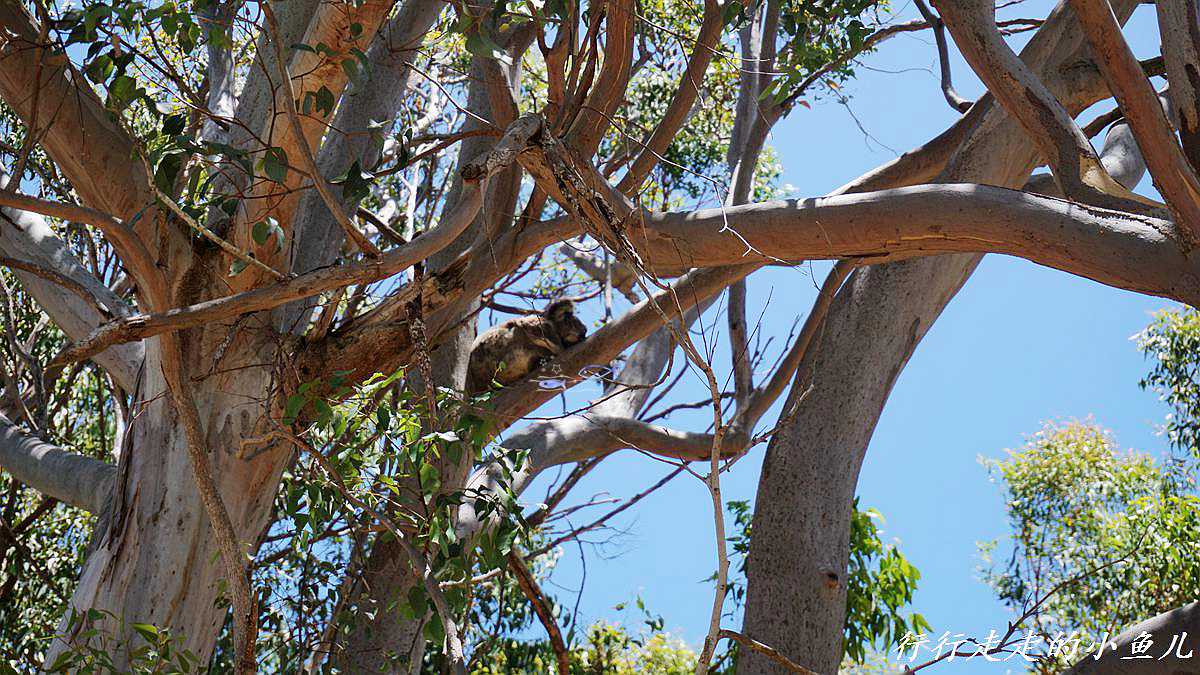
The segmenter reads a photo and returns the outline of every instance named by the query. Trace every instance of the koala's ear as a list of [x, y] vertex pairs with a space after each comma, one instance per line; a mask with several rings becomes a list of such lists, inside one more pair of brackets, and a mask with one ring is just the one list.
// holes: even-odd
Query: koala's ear
[[573, 314], [574, 310], [574, 302], [569, 299], [562, 299], [554, 302], [547, 306], [544, 312], [546, 316], [553, 320], [558, 320], [566, 316]]

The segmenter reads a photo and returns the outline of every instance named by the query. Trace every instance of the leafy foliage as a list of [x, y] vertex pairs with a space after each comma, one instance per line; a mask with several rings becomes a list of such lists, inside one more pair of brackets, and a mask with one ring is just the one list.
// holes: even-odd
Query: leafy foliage
[[883, 523], [882, 515], [875, 509], [859, 510], [857, 497], [851, 523], [850, 560], [848, 568], [847, 611], [843, 648], [846, 660], [858, 664], [866, 662], [871, 648], [885, 650], [902, 636], [909, 632], [918, 633], [932, 629], [921, 614], [904, 612], [912, 601], [921, 573], [908, 561], [895, 544], [882, 542], [877, 523]]
[[[66, 610], [95, 520], [91, 515], [43, 496], [0, 472], [0, 666], [26, 672], [37, 667]], [[83, 455], [100, 458], [111, 452], [115, 429], [113, 405], [106, 378], [91, 366], [48, 380], [40, 369], [30, 366], [47, 360], [66, 343], [60, 331], [43, 323], [37, 305], [20, 288], [8, 270], [0, 272], [0, 321], [6, 336], [0, 343], [0, 370], [11, 383], [26, 382], [28, 395], [15, 408], [27, 417], [20, 421], [39, 429], [41, 439], [57, 443]], [[53, 382], [52, 389], [41, 396], [32, 381]]]
[[[984, 576], [1004, 602], [1022, 610], [1045, 598], [1036, 619], [1043, 633], [1113, 634], [1128, 625], [1194, 600], [1200, 593], [1200, 504], [1193, 473], [1200, 435], [1200, 318], [1194, 311], [1160, 312], [1136, 340], [1139, 347], [1152, 361], [1151, 371], [1139, 384], [1156, 393], [1171, 409], [1165, 429], [1171, 453], [1162, 460], [1144, 452], [1118, 450], [1112, 437], [1092, 423], [1050, 424], [1004, 460], [987, 462], [994, 479], [1002, 483], [1014, 542], [1012, 555], [1005, 564], [993, 564]], [[1050, 672], [1064, 664], [1044, 663], [1037, 668]], [[994, 551], [995, 542], [984, 547], [986, 555]]]
[[784, 75], [774, 81], [771, 93], [780, 99], [796, 94], [798, 86], [815, 73], [835, 64], [823, 83], [833, 89], [853, 75], [852, 57], [862, 52], [872, 31], [872, 25], [879, 24], [878, 13], [887, 7], [889, 3], [872, 0], [786, 0], [780, 15], [780, 31], [787, 44], [780, 54], [779, 66]]
[[1156, 314], [1154, 320], [1136, 339], [1139, 349], [1154, 362], [1150, 373], [1140, 381], [1140, 387], [1156, 392], [1173, 410], [1166, 420], [1167, 437], [1172, 449], [1200, 458], [1200, 314], [1190, 308], [1179, 311], [1163, 311]]
[[[466, 403], [441, 390], [428, 397], [397, 371], [355, 385], [334, 377], [303, 384], [283, 402], [277, 433], [294, 432], [314, 449], [289, 464], [274, 500], [274, 518], [253, 563], [254, 587], [265, 591], [258, 618], [260, 667], [269, 672], [299, 672], [317, 650], [371, 618], [343, 611], [369, 546], [394, 536], [373, 512], [387, 513], [432, 564], [456, 615], [463, 618], [482, 669], [547, 671], [547, 644], [515, 638], [535, 621], [509, 574], [472, 584], [472, 578], [502, 570], [510, 553], [537, 549], [542, 535], [527, 528], [513, 493], [484, 497], [453, 488], [458, 471], [493, 459], [504, 472], [522, 463], [522, 455], [489, 445], [490, 432]], [[300, 156], [257, 137], [249, 143], [201, 138], [200, 129], [214, 120], [204, 113], [209, 86], [204, 66], [210, 46], [233, 54], [235, 80], [245, 81], [255, 57], [258, 8], [239, 5], [226, 33], [205, 18], [214, 1], [87, 0], [66, 5], [33, 7], [52, 41], [104, 103], [103, 115], [134, 138], [132, 169], [144, 162], [153, 187], [177, 203], [186, 215], [239, 245], [251, 242], [280, 254], [295, 243], [288, 219], [262, 216], [240, 233], [224, 230], [242, 202], [225, 183], [239, 171], [251, 182], [279, 183], [296, 178]], [[454, 101], [466, 100], [472, 59], [492, 58], [511, 66], [502, 34], [527, 23], [561, 27], [580, 3], [553, 0], [519, 4], [497, 3], [489, 16], [448, 18], [415, 58], [425, 78], [396, 120], [371, 125], [372, 145], [388, 148], [377, 163], [351, 156], [328, 177], [346, 199], [378, 212], [409, 238], [436, 224], [454, 177], [453, 156], [438, 144], [463, 129], [465, 116]], [[77, 510], [47, 502], [5, 476], [0, 476], [0, 645], [6, 666], [23, 672], [36, 666], [67, 605], [95, 520]], [[689, 122], [675, 138], [640, 198], [652, 208], [723, 200], [726, 142], [731, 132], [739, 69], [732, 33], [726, 33]], [[606, 171], [618, 177], [646, 131], [660, 122], [679, 80], [699, 17], [692, 2], [651, 0], [638, 4], [638, 62], [627, 101], [599, 152]], [[851, 618], [847, 626], [847, 655], [857, 657], [901, 626], [918, 626], [919, 615], [901, 616], [919, 576], [869, 519], [856, 523]], [[54, 382], [55, 390], [22, 420], [41, 437], [88, 456], [114, 461], [115, 409], [131, 400], [92, 366], [79, 366]], [[664, 633], [662, 619], [649, 616], [640, 634], [604, 622], [584, 628], [554, 602], [572, 640], [571, 657], [580, 672], [690, 672], [696, 655]], [[877, 3], [821, 0], [787, 6], [784, 86], [856, 51], [867, 33], [866, 11]], [[66, 622], [83, 640], [51, 667], [66, 672], [110, 672], [115, 652], [129, 649], [134, 672], [189, 672], [201, 667], [166, 628], [136, 624], [132, 644], [119, 645], [91, 626], [107, 615], [89, 609]], [[45, 378], [18, 362], [47, 363], [65, 342], [29, 298], [15, 290], [6, 334], [23, 345], [24, 355], [2, 346], [5, 369], [32, 389]], [[104, 239], [77, 225], [53, 222], [100, 282], [114, 289], [128, 276]], [[35, 143], [16, 182], [24, 189], [73, 204], [80, 199]], [[428, 668], [438, 669], [443, 629], [423, 588], [415, 586], [389, 608], [405, 619], [424, 620]], [[288, 46], [337, 59], [355, 93], [369, 87], [372, 74], [362, 50], [339, 55], [324, 44]], [[451, 527], [453, 509], [470, 502], [480, 517], [496, 516], [502, 524], [469, 546]], [[301, 115], [330, 117], [345, 101], [323, 86], [296, 94]], [[781, 166], [769, 148], [756, 172], [755, 198], [773, 197]], [[537, 298], [561, 295], [579, 282], [554, 270], [533, 284]], [[5, 153], [25, 145], [27, 132], [7, 108], [1, 108]], [[522, 105], [535, 110], [545, 99], [545, 78], [521, 78]], [[749, 506], [729, 505], [737, 514], [734, 549], [743, 559], [748, 548]], [[227, 627], [207, 668], [228, 671], [231, 638]], [[760, 8], [730, 1], [725, 5], [727, 29]], [[551, 574], [557, 550], [528, 561], [540, 577]], [[521, 64], [534, 74], [545, 70], [531, 50]], [[852, 72], [844, 62], [831, 77], [838, 82]], [[358, 303], [381, 289], [355, 288]], [[239, 257], [227, 269], [235, 276], [248, 264]], [[195, 238], [196, 256], [212, 245]], [[745, 583], [730, 590], [740, 605]]]
[[[66, 622], [66, 633], [76, 637], [70, 649], [63, 651], [45, 670], [51, 673], [91, 675], [116, 675], [120, 673], [132, 673], [136, 675], [180, 675], [200, 671], [197, 657], [189, 651], [178, 647], [179, 638], [168, 631], [149, 624], [136, 623], [131, 625], [137, 640], [134, 645], [118, 645], [93, 625], [102, 618], [111, 614], [95, 609], [83, 613], [70, 612]], [[129, 649], [128, 666], [119, 666], [116, 661], [117, 651]]]

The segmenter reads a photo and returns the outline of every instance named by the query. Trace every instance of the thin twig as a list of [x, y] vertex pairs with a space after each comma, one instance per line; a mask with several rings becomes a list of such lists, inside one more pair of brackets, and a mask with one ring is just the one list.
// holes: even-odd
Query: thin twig
[[516, 551], [510, 551], [507, 557], [508, 567], [514, 574], [522, 592], [530, 602], [539, 620], [547, 632], [551, 648], [554, 653], [559, 675], [569, 675], [570, 671], [569, 654], [551, 608], [535, 579], [522, 558]]
[[803, 675], [816, 675], [818, 674], [795, 663], [774, 648], [752, 639], [741, 633], [727, 629], [721, 629], [718, 634], [720, 638], [724, 638], [732, 640], [765, 656], [791, 672]]

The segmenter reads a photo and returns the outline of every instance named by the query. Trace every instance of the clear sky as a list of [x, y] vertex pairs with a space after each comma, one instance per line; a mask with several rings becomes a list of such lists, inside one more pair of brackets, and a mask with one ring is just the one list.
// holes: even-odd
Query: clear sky
[[[1001, 494], [978, 461], [980, 456], [999, 457], [1049, 421], [1092, 418], [1113, 432], [1121, 446], [1157, 452], [1164, 446], [1156, 431], [1166, 412], [1154, 395], [1136, 387], [1147, 365], [1129, 338], [1148, 324], [1151, 312], [1174, 304], [1114, 289], [1016, 259], [989, 255], [924, 340], [900, 378], [872, 440], [858, 486], [862, 507], [875, 507], [885, 515], [884, 537], [895, 540], [923, 575], [915, 605], [937, 630], [983, 637], [993, 628], [1002, 633], [1010, 614], [979, 579], [977, 542], [1006, 536]], [[703, 638], [713, 590], [705, 580], [715, 568], [711, 507], [706, 489], [696, 478], [680, 476], [616, 522], [623, 532], [601, 547], [584, 547], [586, 565], [575, 547], [565, 550], [549, 588], [569, 605], [586, 574], [580, 605], [584, 623], [599, 619], [641, 624], [638, 610], [617, 611], [613, 607], [641, 596], [650, 610], [665, 617], [667, 630], [695, 645]], [[850, 110], [830, 99], [796, 110], [778, 126], [772, 141], [785, 168], [783, 182], [796, 187], [792, 196], [817, 196], [941, 132], [956, 116], [939, 95], [932, 35], [925, 33], [894, 37], [866, 61], [846, 90]], [[749, 316], [763, 315], [761, 331], [776, 336], [775, 351], [797, 318], [805, 316], [828, 264], [818, 264], [809, 271], [774, 269], [751, 277]], [[628, 451], [605, 461], [575, 489], [577, 501], [602, 492], [621, 499], [640, 491], [666, 473], [668, 467]], [[722, 479], [726, 499], [754, 499], [764, 449], [758, 448]], [[1141, 6], [1126, 31], [1139, 58], [1158, 54], [1153, 6]], [[955, 82], [961, 94], [975, 98], [983, 89], [956, 54]], [[938, 665], [938, 671], [1004, 673], [1004, 665], [977, 662]], [[1005, 16], [1043, 17], [1051, 3], [1031, 0], [1006, 12]], [[704, 390], [699, 380], [689, 379], [680, 400], [702, 399]], [[693, 430], [703, 430], [707, 412], [676, 422]], [[915, 17], [915, 9], [897, 1], [902, 21]], [[704, 321], [723, 330], [724, 318], [711, 311]], [[526, 497], [535, 502], [542, 493], [536, 487]]]

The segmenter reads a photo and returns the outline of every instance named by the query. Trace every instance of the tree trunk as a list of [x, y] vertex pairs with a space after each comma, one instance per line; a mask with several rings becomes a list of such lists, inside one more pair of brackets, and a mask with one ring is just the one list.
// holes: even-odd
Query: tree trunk
[[[117, 493], [93, 537], [92, 547], [70, 606], [79, 613], [92, 608], [112, 613], [95, 624], [102, 634], [88, 643], [111, 653], [119, 668], [128, 664], [129, 650], [145, 644], [129, 629], [132, 622], [147, 623], [171, 631], [178, 647], [192, 651], [204, 664], [210, 658], [228, 606], [218, 601], [225, 579], [214, 538], [189, 463], [184, 434], [168, 396], [158, 365], [157, 340], [148, 355], [143, 391], [134, 393], [135, 401], [147, 401], [130, 424], [131, 443], [119, 460]], [[254, 456], [240, 457], [241, 440], [260, 433], [261, 405], [252, 401], [266, 399], [268, 375], [263, 368], [236, 368], [204, 378], [213, 366], [210, 348], [189, 350], [198, 357], [189, 359], [195, 382], [194, 393], [201, 416], [214, 475], [239, 539], [247, 546], [247, 554], [267, 524], [287, 450], [272, 446]], [[246, 362], [271, 363], [270, 345], [242, 352]], [[60, 641], [51, 648], [47, 664], [68, 646]]]
[[[871, 436], [890, 390], [922, 337], [973, 270], [981, 256], [963, 254], [894, 263], [860, 270], [843, 288], [830, 312], [818, 349], [810, 349], [797, 375], [786, 410], [797, 404], [796, 412], [779, 427], [768, 448], [760, 478], [747, 573], [747, 600], [743, 631], [752, 638], [776, 648], [797, 663], [820, 673], [836, 673], [841, 661], [846, 598], [845, 577], [849, 552], [849, 519], [858, 475]], [[1035, 151], [1018, 124], [990, 100], [979, 103], [993, 108], [964, 144], [941, 177], [942, 182], [973, 182], [1019, 187], [1037, 162]], [[1021, 55], [1073, 115], [1103, 94], [1077, 88], [1065, 66], [1087, 58], [1076, 22], [1061, 3]], [[744, 651], [739, 662], [739, 674], [782, 673], [781, 667], [756, 654]], [[1120, 19], [1127, 19], [1136, 2], [1113, 3]]]

